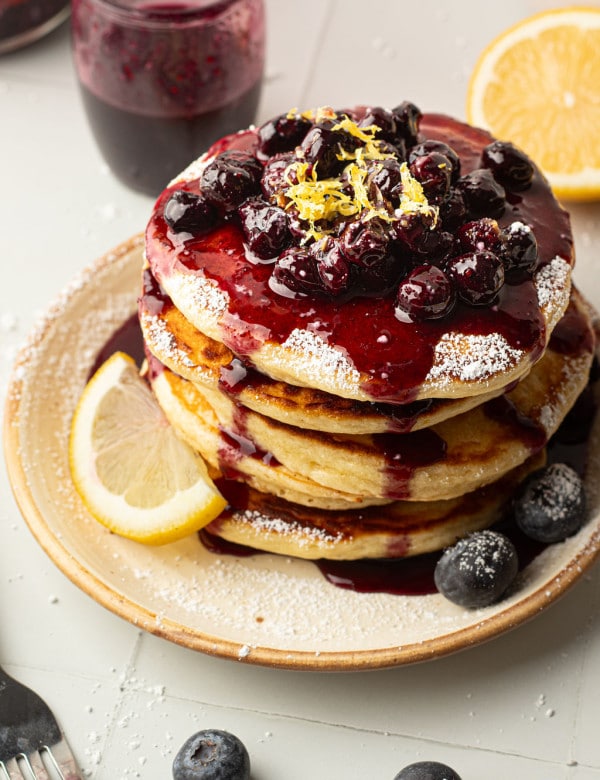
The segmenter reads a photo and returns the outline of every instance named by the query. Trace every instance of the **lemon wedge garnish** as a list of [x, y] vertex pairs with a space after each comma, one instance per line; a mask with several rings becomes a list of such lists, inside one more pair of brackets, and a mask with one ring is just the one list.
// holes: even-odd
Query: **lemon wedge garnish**
[[467, 99], [467, 119], [473, 124], [487, 129], [500, 140], [513, 142], [530, 156], [547, 176], [557, 196], [569, 200], [592, 200], [600, 198], [600, 145], [597, 140], [600, 123], [600, 7], [569, 7], [545, 11], [519, 22], [492, 41], [479, 57], [470, 80]]
[[69, 445], [69, 460], [73, 482], [86, 507], [93, 517], [116, 534], [148, 544], [161, 544], [175, 541], [200, 529], [218, 516], [227, 504], [208, 475], [205, 463], [195, 451], [178, 437], [164, 415], [149, 387], [139, 373], [134, 361], [126, 354], [117, 351], [100, 367], [85, 387], [73, 416]]

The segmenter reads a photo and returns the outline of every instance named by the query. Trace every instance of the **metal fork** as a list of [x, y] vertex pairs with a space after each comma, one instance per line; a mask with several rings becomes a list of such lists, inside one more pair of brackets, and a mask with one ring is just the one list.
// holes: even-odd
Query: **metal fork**
[[51, 710], [38, 694], [12, 678], [0, 666], [0, 780], [50, 780], [55, 777], [64, 780], [82, 780], [82, 776], [64, 736]]

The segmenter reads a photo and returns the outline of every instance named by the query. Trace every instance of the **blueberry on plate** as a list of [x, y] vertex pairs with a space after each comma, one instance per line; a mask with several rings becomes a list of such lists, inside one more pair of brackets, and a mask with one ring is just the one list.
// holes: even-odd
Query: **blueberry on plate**
[[396, 776], [394, 780], [461, 780], [460, 776], [452, 769], [446, 765], [435, 761], [423, 761], [411, 764], [403, 768]]
[[245, 747], [238, 737], [226, 731], [210, 729], [200, 731], [189, 738], [181, 747], [174, 760], [172, 770], [173, 780], [250, 780], [250, 761], [248, 753]]
[[453, 546], [446, 549], [437, 563], [434, 574], [434, 581], [440, 593], [455, 604], [468, 608], [481, 608], [499, 601], [513, 582], [518, 572], [518, 558], [516, 550], [510, 539], [498, 531], [484, 530], [472, 533], [461, 539]]
[[571, 467], [564, 463], [554, 463], [532, 474], [525, 482], [514, 503], [515, 520], [522, 531], [531, 538], [546, 543], [553, 543], [561, 541], [577, 532], [585, 521], [587, 504], [583, 483], [580, 477]]

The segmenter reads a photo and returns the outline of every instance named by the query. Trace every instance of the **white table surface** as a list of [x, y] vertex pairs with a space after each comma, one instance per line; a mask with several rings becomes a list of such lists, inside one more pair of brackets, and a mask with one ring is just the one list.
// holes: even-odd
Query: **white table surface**
[[[225, 728], [241, 736], [251, 754], [254, 780], [329, 780], [333, 778], [391, 780], [404, 765], [416, 760], [437, 759], [453, 766], [464, 780], [523, 778], [530, 780], [600, 780], [600, 568], [594, 567], [560, 601], [531, 622], [488, 643], [446, 658], [412, 666], [358, 673], [316, 673], [277, 670], [205, 656], [143, 632], [103, 608], [73, 585], [41, 550], [21, 518], [3, 469], [0, 475], [0, 662], [13, 674], [37, 689], [53, 708], [87, 777], [103, 780], [167, 780], [173, 757], [185, 739], [200, 728]], [[144, 227], [152, 200], [127, 190], [114, 179], [100, 158], [83, 115], [72, 66], [67, 25], [35, 45], [0, 58], [0, 394], [4, 398], [14, 357], [36, 321], [75, 275], [99, 256]], [[294, 106], [377, 104], [390, 106], [409, 98], [425, 110], [447, 112], [463, 118], [467, 80], [480, 50], [498, 33], [520, 18], [560, 3], [514, 0], [491, 4], [470, 0], [403, 2], [388, 0], [267, 0], [269, 27], [267, 76], [258, 122]], [[570, 206], [578, 259], [575, 280], [597, 306], [600, 293], [595, 263], [600, 233], [600, 204]]]

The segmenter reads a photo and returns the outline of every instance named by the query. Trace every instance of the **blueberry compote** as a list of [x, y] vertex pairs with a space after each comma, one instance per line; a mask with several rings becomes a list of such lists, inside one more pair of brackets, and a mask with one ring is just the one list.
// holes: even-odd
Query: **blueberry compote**
[[72, 15], [74, 55], [83, 101], [95, 139], [109, 167], [128, 186], [155, 197], [180, 170], [218, 138], [252, 122], [260, 97], [264, 58], [264, 12], [261, 0], [74, 0]]
[[[283, 344], [292, 332], [313, 329], [360, 373], [361, 388], [370, 401], [403, 404], [413, 401], [431, 369], [438, 339], [449, 330], [477, 336], [492, 336], [536, 360], [547, 343], [533, 275], [557, 257], [571, 263], [572, 247], [569, 219], [532, 163], [512, 146], [502, 158], [502, 148], [487, 133], [441, 115], [422, 115], [411, 103], [391, 110], [380, 108], [350, 112], [322, 111], [283, 115], [254, 130], [224, 138], [209, 150], [209, 174], [168, 187], [158, 200], [147, 231], [147, 255], [154, 274], [163, 281], [172, 271], [209, 277], [230, 296], [227, 315], [221, 322], [223, 340], [237, 356], [250, 359], [265, 341]], [[182, 191], [193, 193], [220, 212], [214, 227], [181, 230], [166, 220], [168, 203]], [[494, 166], [488, 152], [493, 144]]]

